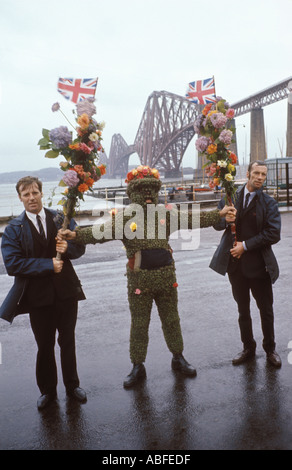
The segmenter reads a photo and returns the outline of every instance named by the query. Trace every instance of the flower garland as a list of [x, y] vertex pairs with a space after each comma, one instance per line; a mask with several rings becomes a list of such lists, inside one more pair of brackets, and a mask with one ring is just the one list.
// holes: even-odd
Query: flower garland
[[158, 170], [154, 168], [150, 168], [149, 166], [145, 166], [141, 165], [127, 173], [127, 176], [125, 181], [127, 184], [134, 179], [136, 180], [140, 179], [144, 179], [146, 177], [152, 176], [157, 179], [161, 178], [160, 177]]
[[61, 126], [51, 130], [42, 129], [42, 137], [38, 143], [41, 150], [48, 150], [44, 156], [48, 158], [57, 158], [60, 154], [64, 156], [66, 161], [60, 162], [60, 167], [64, 172], [63, 178], [58, 185], [67, 187], [63, 194], [64, 197], [59, 202], [63, 207], [63, 211], [65, 215], [64, 227], [68, 225], [75, 212], [75, 207], [78, 199], [84, 201], [84, 193], [92, 188], [95, 182], [99, 180], [101, 176], [106, 173], [106, 167], [102, 164], [98, 165], [99, 153], [104, 151], [101, 143], [102, 139], [102, 131], [104, 127], [104, 123], [97, 123], [92, 116], [97, 112], [94, 103], [94, 99], [91, 98], [77, 103], [77, 118], [76, 116], [77, 128], [73, 126], [61, 110], [59, 103], [52, 104], [52, 112], [60, 111], [77, 133], [77, 137], [73, 140], [72, 134], [66, 126]]
[[206, 156], [208, 162], [204, 165], [207, 176], [211, 178], [209, 185], [213, 190], [217, 186], [222, 186], [225, 191], [227, 199], [229, 203], [236, 190], [234, 184], [234, 179], [236, 172], [235, 164], [237, 163], [237, 156], [228, 149], [229, 145], [234, 142], [233, 138], [234, 128], [231, 127], [230, 122], [234, 116], [234, 109], [230, 108], [227, 102], [223, 99], [218, 97], [216, 103], [211, 103], [205, 106], [202, 112], [198, 117], [194, 125], [195, 132], [200, 136], [196, 141], [196, 147], [199, 152]]

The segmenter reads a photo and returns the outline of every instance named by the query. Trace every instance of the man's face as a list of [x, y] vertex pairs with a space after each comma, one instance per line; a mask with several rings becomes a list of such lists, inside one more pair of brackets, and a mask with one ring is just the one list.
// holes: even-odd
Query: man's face
[[43, 194], [40, 191], [36, 182], [26, 187], [20, 186], [19, 191], [19, 198], [22, 202], [26, 211], [36, 214], [38, 214], [41, 210], [43, 206], [42, 205], [42, 198]]
[[263, 185], [266, 179], [267, 173], [267, 167], [262, 165], [254, 164], [251, 169], [250, 172], [247, 172], [248, 181], [247, 184], [247, 189], [250, 191], [254, 191], [261, 188]]

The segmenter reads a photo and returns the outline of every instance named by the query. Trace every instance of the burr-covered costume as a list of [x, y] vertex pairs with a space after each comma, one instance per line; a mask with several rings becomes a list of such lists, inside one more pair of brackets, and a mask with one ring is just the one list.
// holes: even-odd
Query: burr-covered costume
[[[152, 304], [154, 299], [158, 310], [166, 343], [169, 349], [174, 356], [172, 364], [174, 369], [179, 369], [187, 375], [196, 375], [195, 371], [185, 360], [182, 355], [183, 349], [183, 341], [178, 311], [177, 284], [174, 261], [172, 255], [172, 250], [169, 244], [169, 237], [172, 232], [181, 228], [183, 219], [182, 212], [174, 205], [158, 205], [158, 194], [161, 184], [157, 170], [141, 166], [127, 174], [127, 193], [132, 203], [101, 226], [76, 229], [76, 243], [87, 244], [103, 243], [119, 237], [125, 247], [128, 260], [127, 267], [128, 293], [129, 305], [131, 313], [130, 357], [134, 367], [138, 365], [138, 376], [144, 376], [145, 372], [143, 364], [146, 358], [148, 342], [148, 333]], [[194, 216], [191, 211], [183, 214], [189, 228], [199, 228], [212, 226], [220, 220], [219, 210], [197, 212], [197, 226], [194, 227]], [[136, 383], [130, 373], [129, 380], [125, 382], [123, 386], [130, 386]], [[187, 228], [185, 222], [183, 228]]]

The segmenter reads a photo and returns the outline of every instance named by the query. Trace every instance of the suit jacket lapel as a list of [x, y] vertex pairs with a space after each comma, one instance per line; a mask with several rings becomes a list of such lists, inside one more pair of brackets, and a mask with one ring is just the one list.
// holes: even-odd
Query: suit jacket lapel
[[45, 210], [46, 215], [47, 233], [47, 238], [48, 242], [53, 236], [55, 238], [57, 234], [57, 229], [55, 224], [51, 213], [46, 209]]

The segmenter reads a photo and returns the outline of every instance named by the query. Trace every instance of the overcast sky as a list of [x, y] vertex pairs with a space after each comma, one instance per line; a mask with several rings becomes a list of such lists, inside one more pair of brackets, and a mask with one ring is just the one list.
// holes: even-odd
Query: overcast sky
[[[67, 124], [60, 113], [52, 113], [51, 105], [58, 100], [64, 112], [71, 117], [74, 104], [67, 101], [57, 91], [57, 77], [89, 78], [99, 76], [96, 94], [97, 120], [106, 122], [103, 138], [105, 150], [109, 154], [112, 135], [119, 132], [130, 145], [134, 141], [148, 96], [154, 91], [164, 90], [184, 96], [189, 81], [215, 76], [216, 93], [232, 103], [292, 76], [291, 55], [292, 40], [291, 35], [292, 0], [246, 0], [241, 2], [232, 0], [203, 1], [193, 0], [88, 0], [84, 2], [73, 0], [0, 0], [0, 94], [1, 171], [32, 170], [58, 165], [62, 158], [47, 160], [37, 146], [43, 126], [49, 129]], [[268, 155], [269, 159], [286, 153], [287, 99], [264, 108]], [[237, 119], [240, 161], [248, 157], [250, 116], [246, 115]], [[196, 162], [195, 138], [190, 144], [183, 164], [194, 166]], [[129, 163], [137, 163], [133, 155]]]

